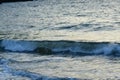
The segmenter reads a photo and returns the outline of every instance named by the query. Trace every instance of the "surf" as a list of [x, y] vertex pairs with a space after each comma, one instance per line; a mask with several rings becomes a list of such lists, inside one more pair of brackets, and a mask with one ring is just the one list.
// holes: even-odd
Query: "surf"
[[83, 42], [62, 40], [58, 41], [37, 41], [21, 40], [0, 40], [0, 51], [4, 51], [17, 52], [24, 52], [33, 53], [46, 54], [44, 55], [50, 54], [48, 55], [54, 54], [52, 55], [56, 54], [69, 55], [102, 55], [100, 54], [105, 55], [115, 55], [120, 56], [120, 43], [110, 42]]

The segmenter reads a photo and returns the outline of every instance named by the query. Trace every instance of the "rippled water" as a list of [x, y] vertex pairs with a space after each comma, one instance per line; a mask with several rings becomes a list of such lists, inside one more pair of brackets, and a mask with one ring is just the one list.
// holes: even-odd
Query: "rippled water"
[[[79, 79], [86, 80], [108, 80], [106, 79], [115, 80], [119, 80], [120, 78], [120, 61], [119, 57], [115, 57], [99, 56], [90, 56], [76, 57], [72, 57], [54, 56], [55, 55], [47, 56], [41, 56], [37, 54], [32, 54], [20, 53], [22, 54], [16, 53], [9, 53], [5, 52], [7, 53], [2, 53], [0, 54], [1, 58], [1, 63], [4, 61], [4, 64], [1, 64], [2, 67], [1, 68], [5, 73], [5, 75], [2, 74], [1, 76], [5, 76], [5, 79], [7, 73], [11, 74], [19, 77], [15, 78], [14, 76], [13, 79], [18, 80], [17, 78], [19, 78], [21, 79], [19, 76], [23, 76], [21, 77], [26, 79], [23, 80], [27, 80], [26, 78], [28, 78], [34, 80], [41, 80], [40, 78], [46, 79], [50, 80], [48, 79], [54, 80], [52, 79], [60, 80], [64, 79], [66, 80], [70, 80], [70, 78], [74, 80], [81, 80]], [[11, 77], [13, 76], [11, 76], [7, 78], [9, 79]], [[4, 65], [4, 68], [2, 68], [3, 67]], [[3, 78], [4, 80], [4, 77]]]
[[76, 40], [99, 41], [113, 41], [115, 42], [120, 40], [119, 34], [120, 28], [120, 5], [119, 7], [120, 0], [114, 0], [116, 1], [110, 0], [59, 0], [39, 0], [37, 1], [30, 2], [10, 3], [4, 3], [0, 5], [0, 38], [3, 39], [17, 39], [46, 40]]
[[[81, 80], [120, 80], [120, 43], [120, 14], [120, 0], [62, 0], [37, 0], [35, 1], [22, 2], [8, 3], [4, 3], [0, 4], [0, 80], [12, 80], [10, 79], [17, 80]], [[50, 55], [45, 55], [49, 50], [52, 54]]]

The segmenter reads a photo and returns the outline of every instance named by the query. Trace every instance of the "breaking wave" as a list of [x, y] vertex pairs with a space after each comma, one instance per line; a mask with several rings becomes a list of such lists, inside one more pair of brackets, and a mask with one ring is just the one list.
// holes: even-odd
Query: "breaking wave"
[[0, 40], [0, 51], [5, 51], [20, 52], [29, 52], [33, 53], [46, 54], [44, 55], [49, 54], [55, 54], [70, 55], [101, 55], [99, 54], [108, 55], [115, 55], [120, 56], [120, 45], [119, 43], [103, 42], [84, 42], [68, 41], [33, 41], [17, 40]]

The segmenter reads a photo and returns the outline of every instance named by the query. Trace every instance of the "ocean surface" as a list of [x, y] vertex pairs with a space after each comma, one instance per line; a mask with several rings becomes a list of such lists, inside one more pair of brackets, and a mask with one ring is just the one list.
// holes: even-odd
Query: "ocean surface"
[[35, 0], [33, 1], [4, 3], [0, 4], [0, 80], [120, 80], [120, 0]]

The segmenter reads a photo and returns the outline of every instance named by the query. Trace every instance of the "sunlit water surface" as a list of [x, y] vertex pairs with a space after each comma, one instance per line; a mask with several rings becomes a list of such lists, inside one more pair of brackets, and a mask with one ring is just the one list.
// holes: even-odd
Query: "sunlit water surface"
[[[39, 40], [37, 41], [46, 40], [61, 40], [80, 41], [84, 41], [102, 42], [100, 41], [106, 42], [104, 41], [113, 42], [120, 42], [120, 0], [39, 0], [37, 1], [20, 2], [12, 3], [6, 3], [0, 4], [0, 39], [9, 39], [32, 40]], [[101, 55], [89, 56], [90, 55], [82, 56], [68, 56], [60, 55], [62, 56], [56, 55], [47, 55], [45, 56], [34, 53], [12, 52], [0, 52], [0, 80], [56, 80], [63, 80], [67, 79], [68, 80], [72, 79], [75, 80], [80, 79], [85, 80], [83, 79], [98, 80], [119, 80], [120, 78], [120, 58], [118, 57], [109, 56], [105, 55]], [[22, 43], [22, 48], [21, 45], [15, 47], [16, 43], [9, 43], [8, 41], [8, 43], [5, 44], [5, 48], [7, 44], [7, 49], [17, 49], [21, 48], [22, 49], [24, 43]], [[116, 45], [110, 46], [108, 45], [107, 51], [113, 51], [109, 49], [115, 48], [116, 50]], [[14, 44], [15, 45], [11, 45], [9, 44]], [[117, 49], [119, 50], [119, 46]], [[74, 44], [73, 49], [75, 50], [74, 48]]]
[[108, 41], [119, 42], [120, 40], [119, 31], [120, 33], [120, 4], [119, 6], [120, 0], [72, 0], [39, 0], [37, 1], [22, 2], [12, 3], [6, 3], [0, 4], [0, 38], [3, 39], [13, 39], [42, 40], [72, 40], [77, 41], [81, 40], [92, 41]]
[[[7, 79], [11, 78], [17, 80], [23, 79], [27, 80], [27, 78], [35, 80], [36, 79], [40, 80], [39, 79], [40, 77], [44, 79], [57, 79], [57, 78], [61, 80], [60, 78], [64, 78], [68, 80], [68, 78], [75, 79], [75, 80], [78, 79], [78, 80], [80, 79], [101, 80], [105, 79], [104, 80], [108, 79], [115, 80], [120, 79], [120, 61], [119, 57], [96, 56], [92, 56], [74, 57], [70, 56], [66, 57], [62, 56], [56, 56], [52, 55], [48, 56], [41, 56], [37, 54], [15, 53], [10, 53], [6, 52], [0, 54], [1, 58], [1, 65], [0, 64], [1, 70], [1, 79], [3, 79], [7, 78]], [[3, 62], [5, 63], [2, 64], [2, 62]], [[14, 76], [11, 76], [12, 75]]]

